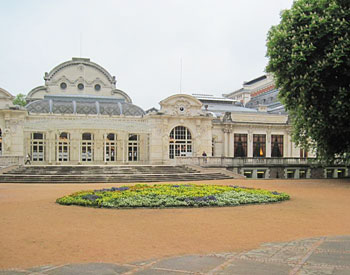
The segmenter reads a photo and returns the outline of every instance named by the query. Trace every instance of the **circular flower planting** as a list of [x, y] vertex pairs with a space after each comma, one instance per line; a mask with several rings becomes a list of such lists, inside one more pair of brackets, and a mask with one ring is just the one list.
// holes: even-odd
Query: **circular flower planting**
[[114, 187], [107, 189], [84, 191], [79, 192], [57, 199], [57, 203], [65, 205], [75, 205], [95, 207], [116, 208], [133, 208], [142, 207], [153, 208], [176, 207], [197, 207], [220, 206], [235, 206], [243, 204], [269, 203], [281, 201], [289, 199], [289, 195], [284, 193], [272, 192], [265, 190], [248, 188], [236, 186], [204, 185], [185, 184], [183, 185], [173, 185], [167, 184], [151, 185], [139, 184], [141, 185], [130, 186]]

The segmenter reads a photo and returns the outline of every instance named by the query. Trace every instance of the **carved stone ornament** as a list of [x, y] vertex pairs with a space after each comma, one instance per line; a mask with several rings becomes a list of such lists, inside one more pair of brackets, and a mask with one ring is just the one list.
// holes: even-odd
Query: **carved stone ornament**
[[173, 115], [188, 115], [190, 114], [190, 110], [191, 104], [187, 100], [183, 99], [176, 101], [173, 111]]
[[231, 113], [229, 112], [225, 112], [223, 119], [224, 122], [232, 122], [232, 120]]

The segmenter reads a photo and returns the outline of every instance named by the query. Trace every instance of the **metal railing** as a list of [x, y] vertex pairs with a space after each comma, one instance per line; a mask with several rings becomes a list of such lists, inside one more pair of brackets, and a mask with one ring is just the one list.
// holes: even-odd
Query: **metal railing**
[[308, 165], [316, 164], [319, 162], [314, 158], [254, 158], [250, 157], [244, 158], [222, 157], [176, 157], [176, 165], [185, 165], [183, 164], [217, 167], [232, 167], [255, 166], [279, 166]]

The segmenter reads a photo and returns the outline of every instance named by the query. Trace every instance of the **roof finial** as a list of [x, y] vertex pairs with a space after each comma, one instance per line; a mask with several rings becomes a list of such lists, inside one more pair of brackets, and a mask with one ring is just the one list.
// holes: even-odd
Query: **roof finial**
[[80, 32], [80, 59], [82, 56], [82, 32]]
[[182, 56], [180, 59], [180, 94], [182, 94]]

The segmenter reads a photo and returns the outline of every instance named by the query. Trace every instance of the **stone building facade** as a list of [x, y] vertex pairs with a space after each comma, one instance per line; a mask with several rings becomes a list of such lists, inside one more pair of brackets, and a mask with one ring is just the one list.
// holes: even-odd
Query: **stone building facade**
[[[100, 66], [85, 58], [74, 58], [57, 66], [44, 76], [45, 83], [29, 92], [26, 99], [28, 103], [25, 108], [12, 105], [13, 95], [0, 88], [0, 110], [1, 150], [0, 165], [23, 164], [30, 161], [30, 165], [71, 165], [174, 164], [204, 164], [203, 151], [207, 154], [205, 166], [226, 166], [244, 175], [258, 177], [263, 169], [265, 178], [277, 173], [267, 162], [282, 165], [279, 177], [289, 177], [284, 163], [288, 160], [294, 165], [294, 177], [304, 176], [311, 177], [310, 167], [300, 168], [300, 160], [313, 155], [307, 155], [294, 145], [291, 139], [291, 131], [287, 115], [271, 114], [264, 112], [244, 112], [243, 107], [226, 112], [221, 116], [217, 116], [206, 109], [198, 98], [184, 94], [175, 94], [161, 101], [159, 110], [154, 109], [146, 114], [141, 108], [133, 104], [131, 98], [124, 92], [116, 88], [116, 78]], [[348, 173], [346, 166], [344, 175]]]

